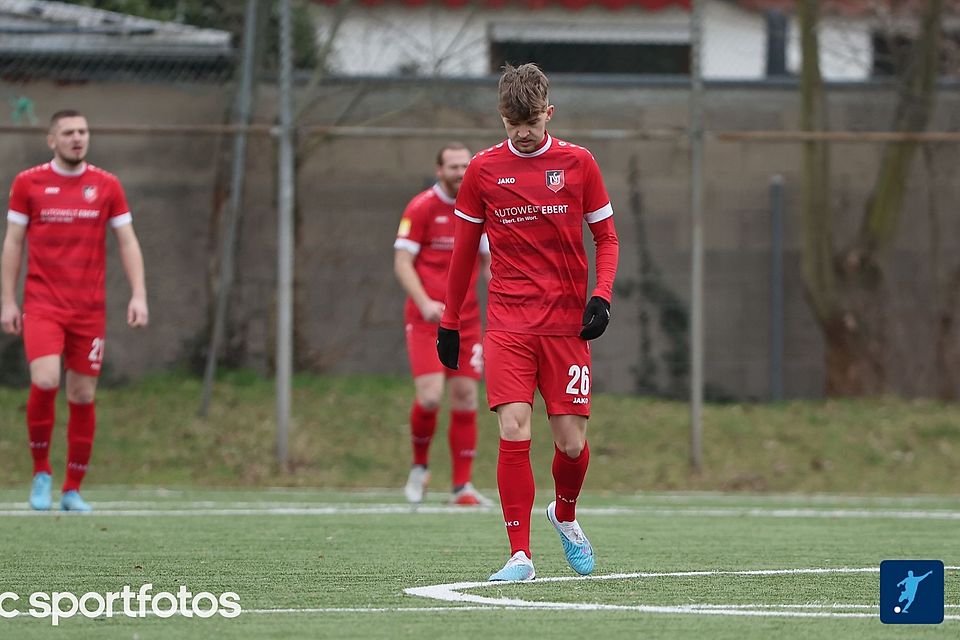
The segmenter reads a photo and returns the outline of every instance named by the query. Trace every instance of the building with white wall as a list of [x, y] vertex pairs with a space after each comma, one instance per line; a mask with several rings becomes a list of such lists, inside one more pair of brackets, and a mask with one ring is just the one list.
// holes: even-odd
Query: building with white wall
[[[333, 0], [315, 0], [319, 42], [323, 43], [335, 33], [327, 68], [341, 75], [427, 75], [479, 77], [495, 72], [505, 60], [516, 62], [536, 60], [551, 72], [620, 73], [683, 75], [689, 71], [690, 0], [530, 0], [524, 3], [507, 0], [355, 0], [350, 4]], [[707, 79], [755, 80], [767, 77], [771, 12], [780, 12], [785, 27], [781, 55], [786, 73], [797, 73], [800, 64], [799, 35], [792, 2], [786, 0], [704, 0], [704, 74]], [[826, 2], [819, 26], [822, 72], [827, 80], [865, 80], [876, 74], [877, 33], [895, 28], [909, 33], [916, 14], [898, 18], [882, 10], [883, 3], [854, 0], [844, 3]]]

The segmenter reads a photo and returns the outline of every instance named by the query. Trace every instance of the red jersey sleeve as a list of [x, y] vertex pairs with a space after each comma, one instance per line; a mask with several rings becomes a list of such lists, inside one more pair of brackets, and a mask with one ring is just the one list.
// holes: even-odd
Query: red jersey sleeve
[[423, 213], [425, 208], [419, 205], [422, 199], [422, 195], [418, 195], [409, 202], [403, 213], [397, 232], [397, 238], [394, 245], [394, 249], [403, 249], [415, 255], [418, 254], [427, 230], [427, 218]]
[[483, 231], [484, 213], [484, 206], [479, 190], [478, 172], [473, 161], [468, 167], [458, 193], [455, 209], [456, 216], [454, 246], [448, 273], [444, 312], [441, 321], [441, 326], [448, 329], [460, 330], [460, 311], [470, 285], [477, 260], [477, 253]]
[[594, 237], [596, 253], [596, 287], [592, 294], [611, 302], [613, 285], [618, 264], [619, 252], [619, 243], [613, 220], [613, 209], [598, 166], [592, 155], [585, 151], [583, 158], [584, 183], [583, 204], [584, 216]]
[[612, 215], [589, 225], [594, 238], [596, 253], [596, 287], [591, 295], [603, 298], [608, 302], [612, 302], [612, 292], [618, 264], [619, 252], [619, 242]]
[[116, 228], [132, 222], [132, 218], [123, 188], [119, 180], [113, 178], [110, 183], [111, 193], [107, 212], [109, 221], [112, 227]]
[[8, 220], [17, 224], [26, 225], [29, 223], [30, 215], [29, 194], [27, 181], [23, 174], [19, 174], [14, 180], [9, 195]]
[[588, 223], [595, 223], [613, 215], [610, 199], [605, 187], [599, 168], [593, 156], [584, 150], [582, 161], [582, 169], [584, 174], [583, 205], [584, 217]]

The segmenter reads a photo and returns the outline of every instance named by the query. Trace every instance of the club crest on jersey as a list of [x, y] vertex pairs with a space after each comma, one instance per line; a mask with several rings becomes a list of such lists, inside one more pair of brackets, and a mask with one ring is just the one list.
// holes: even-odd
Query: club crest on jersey
[[97, 190], [96, 186], [84, 186], [82, 191], [83, 197], [86, 201], [91, 203], [95, 201], [97, 197]]
[[546, 186], [552, 191], [556, 193], [565, 186], [564, 170], [548, 170], [545, 172], [546, 180]]

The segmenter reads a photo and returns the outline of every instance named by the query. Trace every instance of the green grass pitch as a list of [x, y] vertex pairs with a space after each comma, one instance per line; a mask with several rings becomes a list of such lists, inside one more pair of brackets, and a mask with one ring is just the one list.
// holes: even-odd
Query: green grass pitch
[[[598, 553], [594, 577], [577, 580], [565, 562], [556, 535], [541, 513], [548, 497], [541, 491], [534, 515], [532, 541], [538, 579], [530, 584], [441, 588], [436, 585], [482, 582], [505, 561], [508, 552], [499, 509], [461, 510], [446, 507], [437, 493], [417, 512], [403, 502], [399, 491], [327, 492], [304, 490], [179, 490], [90, 488], [85, 494], [98, 511], [91, 515], [32, 514], [25, 507], [25, 488], [0, 490], [3, 592], [17, 593], [22, 599], [3, 606], [22, 615], [0, 619], [1, 638], [139, 638], [515, 638], [801, 638], [954, 638], [960, 634], [960, 572], [948, 569], [946, 576], [947, 621], [937, 626], [884, 626], [878, 619], [878, 566], [883, 559], [942, 559], [949, 568], [960, 565], [956, 532], [960, 517], [960, 502], [956, 498], [693, 494], [588, 494], [581, 500], [580, 519]], [[191, 592], [238, 593], [243, 613], [237, 618], [71, 617], [52, 627], [50, 620], [27, 617], [27, 597], [34, 592], [106, 593], [153, 583], [153, 593], [187, 587]]]

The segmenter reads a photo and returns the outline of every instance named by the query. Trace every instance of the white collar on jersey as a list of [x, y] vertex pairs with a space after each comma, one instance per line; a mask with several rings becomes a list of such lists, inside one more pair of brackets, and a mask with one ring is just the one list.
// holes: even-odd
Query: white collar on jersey
[[511, 152], [519, 157], [530, 158], [539, 156], [546, 152], [552, 146], [552, 138], [547, 132], [546, 137], [546, 141], [543, 146], [533, 152], [527, 153], [522, 152], [516, 149], [508, 137], [507, 142], [508, 146]]
[[57, 163], [55, 159], [49, 163], [51, 170], [59, 175], [69, 177], [75, 177], [83, 174], [86, 170], [88, 165], [84, 161], [79, 168], [73, 171], [62, 168]]
[[456, 198], [452, 198], [448, 196], [439, 183], [435, 183], [432, 188], [434, 192], [441, 201], [445, 203], [450, 205], [454, 205], [456, 201]]

